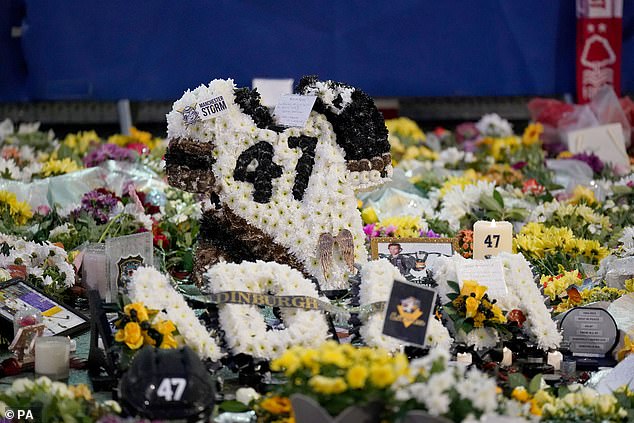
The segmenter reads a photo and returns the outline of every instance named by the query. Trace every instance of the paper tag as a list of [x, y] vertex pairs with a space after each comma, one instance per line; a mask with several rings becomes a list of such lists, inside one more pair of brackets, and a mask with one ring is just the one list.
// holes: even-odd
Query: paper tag
[[289, 127], [298, 127], [303, 128], [306, 124], [316, 100], [316, 96], [309, 96], [293, 94], [289, 94], [287, 95], [282, 95], [275, 109], [274, 114], [278, 125]]
[[622, 128], [621, 124], [617, 123], [568, 132], [567, 136], [569, 151], [574, 154], [583, 152], [594, 153], [604, 162], [622, 166], [629, 168], [630, 161], [626, 151]]
[[426, 332], [434, 310], [436, 293], [433, 289], [422, 286], [395, 280], [387, 304], [385, 312], [385, 319], [382, 334], [401, 340], [405, 343], [422, 346], [425, 345]]
[[198, 114], [200, 119], [204, 121], [220, 116], [228, 112], [228, 107], [226, 101], [222, 95], [218, 95], [206, 100], [199, 102], [196, 106], [196, 110]]
[[491, 298], [498, 298], [506, 296], [508, 292], [504, 277], [504, 270], [500, 260], [495, 258], [485, 260], [467, 260], [458, 267], [457, 272], [457, 276], [461, 284], [466, 280], [474, 280], [480, 285], [486, 286], [488, 288], [487, 292]]
[[274, 107], [278, 102], [281, 96], [287, 94], [292, 94], [294, 79], [277, 79], [255, 78], [252, 82], [252, 87], [257, 90], [260, 95], [261, 100], [260, 103], [266, 107]]

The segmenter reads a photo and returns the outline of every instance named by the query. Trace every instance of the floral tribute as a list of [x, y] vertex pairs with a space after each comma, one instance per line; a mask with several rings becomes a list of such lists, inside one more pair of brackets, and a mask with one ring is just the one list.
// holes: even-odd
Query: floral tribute
[[[258, 259], [286, 264], [316, 278], [324, 290], [347, 287], [347, 276], [354, 272], [353, 264], [367, 261], [362, 223], [354, 192], [377, 187], [390, 176], [392, 169], [387, 132], [383, 119], [370, 98], [360, 90], [341, 83], [306, 77], [298, 85], [296, 93], [318, 97], [304, 128], [285, 128], [277, 126], [266, 108], [260, 105], [257, 91], [236, 87], [232, 80], [217, 80], [184, 93], [167, 116], [170, 144], [165, 158], [169, 182], [183, 189], [210, 194], [213, 204], [203, 218], [201, 231], [202, 239], [197, 256], [197, 282], [201, 284], [204, 267], [222, 260], [235, 262]], [[221, 99], [223, 112], [204, 120], [195, 107], [212, 99]]]
[[444, 306], [444, 310], [453, 321], [456, 329], [468, 333], [475, 328], [492, 327], [498, 330], [504, 330], [504, 325], [507, 320], [500, 307], [496, 305], [497, 300], [489, 298], [486, 286], [478, 285], [477, 282], [470, 280], [464, 280], [461, 288], [456, 282], [448, 282], [449, 286], [455, 291], [446, 295], [451, 301]]
[[[552, 320], [539, 289], [534, 280], [530, 265], [521, 254], [513, 254], [503, 253], [498, 256], [503, 265], [505, 282], [507, 287], [507, 294], [490, 299], [496, 301], [495, 306], [518, 315], [517, 309], [527, 319], [522, 324], [522, 330], [542, 349], [557, 349], [561, 341], [561, 335], [557, 330], [556, 323]], [[457, 281], [457, 269], [465, 259], [456, 253], [454, 256], [440, 259], [434, 275], [437, 282], [443, 303], [449, 302], [452, 291], [451, 281]], [[474, 326], [468, 333], [458, 330], [456, 334], [457, 340], [473, 346], [477, 349], [489, 348], [495, 346], [500, 339], [498, 331], [491, 327], [478, 327]], [[460, 292], [469, 293], [473, 292], [476, 300], [481, 302], [484, 292], [481, 287], [471, 284], [466, 288], [460, 288]], [[502, 323], [503, 316], [498, 312], [495, 321]], [[508, 318], [515, 316], [509, 314]]]
[[[292, 346], [317, 347], [326, 340], [328, 333], [328, 326], [322, 311], [287, 307], [281, 308], [281, 317], [285, 328], [269, 330], [257, 305], [237, 304], [219, 304], [219, 320], [228, 349], [234, 354], [246, 354], [255, 358], [266, 359], [276, 358]], [[237, 291], [288, 296], [305, 296], [317, 299], [319, 297], [313, 283], [305, 278], [299, 271], [278, 263], [258, 261], [254, 263], [222, 263], [212, 266], [205, 275], [206, 283], [204, 290], [211, 293]]]

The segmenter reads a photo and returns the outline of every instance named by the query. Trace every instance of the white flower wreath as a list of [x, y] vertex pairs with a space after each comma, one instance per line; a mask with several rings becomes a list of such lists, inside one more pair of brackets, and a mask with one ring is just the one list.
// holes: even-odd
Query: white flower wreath
[[[562, 338], [544, 303], [544, 298], [534, 280], [529, 264], [522, 254], [515, 254], [503, 253], [498, 256], [503, 264], [505, 281], [508, 289], [507, 295], [495, 298], [502, 310], [509, 311], [516, 309], [521, 310], [527, 319], [524, 325], [524, 330], [535, 339], [539, 348], [546, 350], [558, 348]], [[456, 253], [454, 256], [441, 258], [434, 270], [434, 277], [439, 285], [439, 293], [444, 304], [449, 301], [446, 294], [452, 291], [446, 282], [451, 281], [458, 282], [456, 270], [466, 259]], [[498, 341], [497, 331], [490, 328], [478, 328], [467, 335], [463, 333], [458, 337], [469, 345], [473, 345], [477, 348], [493, 347]]]
[[166, 276], [155, 269], [150, 267], [141, 267], [134, 272], [129, 288], [129, 295], [133, 302], [141, 302], [150, 309], [163, 310], [165, 317], [173, 322], [185, 343], [201, 357], [217, 361], [224, 355], [218, 345], [198, 319], [183, 297], [171, 285]]
[[[235, 354], [243, 353], [255, 357], [269, 360], [277, 357], [293, 345], [303, 346], [309, 348], [317, 347], [328, 338], [328, 325], [323, 313], [318, 310], [309, 310], [290, 308], [280, 308], [285, 329], [267, 331], [267, 326], [257, 306], [238, 304], [220, 304], [219, 309], [219, 320], [224, 332], [228, 348]], [[244, 291], [265, 294], [303, 296], [318, 298], [317, 292], [312, 282], [304, 278], [300, 272], [287, 266], [273, 262], [258, 261], [254, 263], [244, 262], [239, 264], [231, 263], [220, 263], [213, 266], [205, 273], [206, 284], [203, 291], [213, 293], [228, 291]]]
[[[391, 264], [385, 259], [368, 262], [361, 270], [360, 304], [365, 305], [388, 301], [394, 280], [405, 281], [396, 267]], [[382, 333], [385, 320], [384, 312], [377, 311], [370, 314], [361, 326], [360, 333], [365, 343], [370, 346], [379, 347], [391, 351], [397, 351], [405, 343]], [[433, 348], [449, 349], [452, 340], [446, 328], [433, 317], [429, 322], [426, 335], [426, 345]]]
[[[318, 253], [318, 241], [321, 233], [329, 233], [335, 236], [345, 229], [352, 233], [354, 246], [354, 262], [363, 264], [367, 261], [361, 217], [356, 205], [354, 190], [373, 188], [386, 180], [378, 170], [352, 172], [347, 169], [344, 150], [336, 142], [336, 137], [331, 124], [324, 115], [312, 111], [304, 128], [289, 128], [280, 133], [257, 127], [252, 117], [242, 111], [235, 101], [233, 80], [217, 80], [188, 92], [174, 103], [173, 109], [167, 116], [169, 138], [184, 138], [213, 143], [215, 189], [221, 202], [250, 224], [266, 233], [301, 261], [305, 269], [318, 279], [322, 289], [339, 289], [347, 287], [350, 271], [341, 255], [335, 253], [328, 275], [324, 276]], [[254, 201], [254, 184], [234, 179], [234, 173], [239, 157], [248, 149], [261, 142], [269, 143], [273, 149], [272, 162], [282, 169], [281, 177], [274, 178], [270, 200], [266, 204]], [[302, 200], [295, 199], [293, 190], [298, 162], [304, 153], [301, 149], [289, 147], [289, 138], [301, 136], [316, 137], [317, 143], [314, 153], [314, 163]], [[227, 106], [227, 113], [204, 121], [185, 122], [183, 110], [194, 107], [198, 103], [221, 94]], [[324, 82], [310, 93], [319, 96], [336, 114], [350, 102], [353, 89], [331, 88]], [[344, 102], [337, 108], [329, 101], [340, 94]], [[260, 163], [253, 159], [249, 165], [253, 171]], [[391, 175], [392, 168], [390, 164], [385, 170], [387, 178]]]

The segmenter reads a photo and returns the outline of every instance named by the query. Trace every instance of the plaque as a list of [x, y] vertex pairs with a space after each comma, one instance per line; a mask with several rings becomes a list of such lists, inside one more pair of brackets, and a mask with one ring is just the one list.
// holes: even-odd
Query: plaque
[[569, 353], [577, 359], [578, 366], [589, 368], [607, 365], [606, 360], [611, 360], [610, 354], [618, 342], [619, 334], [615, 320], [606, 310], [600, 308], [586, 307], [580, 307], [569, 310], [560, 322], [564, 344], [568, 346]]

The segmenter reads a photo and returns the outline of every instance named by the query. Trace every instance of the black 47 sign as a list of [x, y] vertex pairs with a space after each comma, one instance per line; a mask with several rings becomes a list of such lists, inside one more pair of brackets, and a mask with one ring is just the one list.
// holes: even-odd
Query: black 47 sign
[[[254, 187], [253, 198], [257, 203], [268, 203], [272, 195], [273, 180], [281, 176], [283, 168], [273, 162], [274, 146], [265, 141], [261, 141], [242, 152], [238, 158], [233, 176], [236, 181], [252, 183]], [[302, 135], [298, 137], [288, 137], [288, 147], [301, 149], [302, 153], [295, 168], [296, 177], [293, 187], [293, 195], [296, 200], [301, 201], [308, 184], [314, 166], [317, 138]]]
[[490, 235], [487, 235], [484, 241], [484, 244], [489, 248], [498, 248], [500, 239], [500, 234], [494, 235], [488, 234]]

